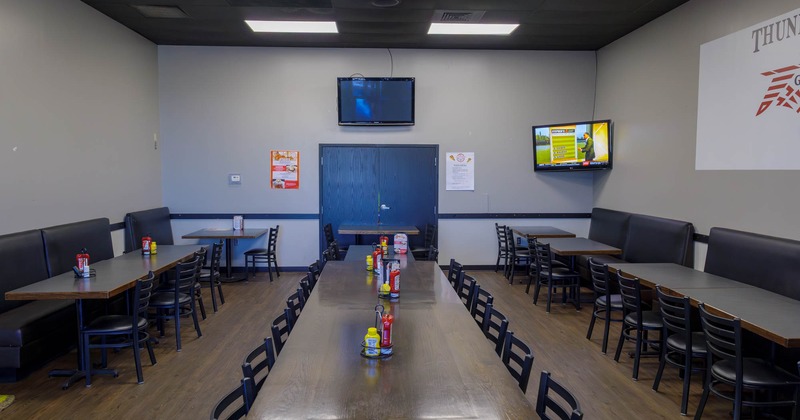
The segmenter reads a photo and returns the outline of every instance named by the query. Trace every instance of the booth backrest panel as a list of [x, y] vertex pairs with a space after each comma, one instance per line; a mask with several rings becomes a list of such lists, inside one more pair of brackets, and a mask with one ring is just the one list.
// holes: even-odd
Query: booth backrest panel
[[76, 263], [75, 256], [82, 248], [86, 248], [90, 256], [90, 264], [114, 257], [109, 221], [106, 217], [46, 228], [41, 230], [42, 239], [43, 237], [49, 273], [51, 277], [71, 270]]
[[590, 228], [588, 238], [615, 247], [622, 249], [626, 240], [629, 220], [631, 215], [630, 213], [601, 208], [594, 208], [592, 211]]
[[756, 286], [800, 301], [800, 241], [793, 240], [716, 227], [710, 230], [708, 246], [704, 271], [713, 274]]
[[669, 262], [693, 267], [694, 244], [694, 229], [692, 224], [687, 222], [638, 214], [633, 214], [630, 218], [628, 228], [628, 235], [624, 248], [623, 260], [633, 263], [665, 263]]
[[27, 301], [5, 301], [5, 292], [28, 285], [47, 278], [48, 274], [42, 237], [40, 230], [31, 230], [29, 231], [21, 232], [0, 236], [0, 272], [3, 276], [0, 280], [0, 313], [4, 312], [27, 303]]
[[163, 207], [148, 210], [128, 213], [125, 219], [125, 252], [129, 252], [141, 248], [141, 237], [148, 234], [157, 244], [164, 245], [173, 245], [174, 241], [172, 232], [169, 208]]

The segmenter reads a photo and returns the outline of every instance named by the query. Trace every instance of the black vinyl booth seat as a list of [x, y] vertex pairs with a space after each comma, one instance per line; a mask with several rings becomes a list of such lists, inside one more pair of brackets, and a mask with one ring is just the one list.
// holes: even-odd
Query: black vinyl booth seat
[[174, 241], [171, 223], [169, 208], [164, 207], [147, 210], [128, 213], [125, 217], [125, 253], [141, 249], [141, 240], [143, 236], [147, 235], [159, 245], [174, 245]]
[[75, 346], [77, 334], [75, 303], [70, 300], [11, 301], [5, 299], [5, 292], [19, 288], [71, 270], [75, 263], [75, 256], [83, 247], [88, 248], [91, 263], [114, 257], [108, 218], [90, 220], [0, 236], [0, 271], [4, 275], [0, 283], [0, 297], [0, 381], [7, 382], [16, 381]]

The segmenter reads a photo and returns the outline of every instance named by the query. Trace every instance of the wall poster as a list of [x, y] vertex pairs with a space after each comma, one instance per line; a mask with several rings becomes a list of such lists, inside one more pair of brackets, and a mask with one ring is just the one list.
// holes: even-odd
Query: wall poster
[[469, 191], [474, 191], [474, 183], [475, 161], [474, 152], [448, 152], [446, 155], [446, 190]]
[[270, 176], [271, 180], [270, 184], [272, 189], [299, 189], [299, 151], [271, 150], [270, 155]]

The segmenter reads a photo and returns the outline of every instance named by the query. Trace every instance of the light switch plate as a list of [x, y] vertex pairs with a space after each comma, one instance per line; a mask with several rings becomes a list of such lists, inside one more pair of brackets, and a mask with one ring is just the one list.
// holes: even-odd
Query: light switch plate
[[241, 185], [241, 175], [239, 174], [229, 174], [229, 185]]

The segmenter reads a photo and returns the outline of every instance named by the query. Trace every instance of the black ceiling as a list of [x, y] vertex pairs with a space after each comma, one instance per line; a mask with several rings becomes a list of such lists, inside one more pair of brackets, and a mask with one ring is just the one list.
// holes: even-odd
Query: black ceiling
[[[379, 7], [374, 4], [393, 3], [398, 0], [100, 0], [82, 0], [87, 4], [159, 45], [259, 46], [307, 47], [404, 48], [543, 50], [596, 50], [616, 40], [689, 0], [400, 0], [398, 5], [391, 7]], [[479, 21], [483, 23], [520, 23], [519, 27], [509, 36], [447, 36], [426, 34], [435, 11], [484, 12]], [[275, 34], [255, 33], [244, 23], [244, 19], [265, 20], [335, 20], [340, 34]], [[183, 14], [181, 18], [163, 18], [145, 17], [142, 6], [161, 6], [150, 11]]]

